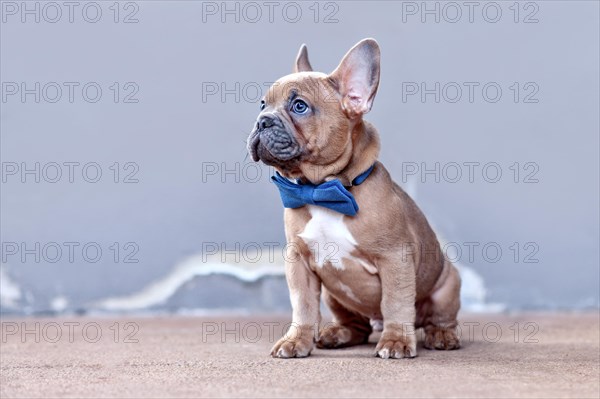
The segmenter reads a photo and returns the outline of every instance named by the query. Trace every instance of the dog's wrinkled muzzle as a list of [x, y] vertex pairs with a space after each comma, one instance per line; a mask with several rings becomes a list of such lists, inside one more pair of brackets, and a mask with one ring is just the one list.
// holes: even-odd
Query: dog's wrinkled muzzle
[[260, 116], [254, 129], [248, 139], [248, 150], [254, 161], [262, 160], [265, 164], [272, 165], [281, 165], [295, 159], [301, 154], [301, 150], [300, 146], [291, 133], [289, 133], [282, 121], [277, 117], [272, 114], [266, 114]]

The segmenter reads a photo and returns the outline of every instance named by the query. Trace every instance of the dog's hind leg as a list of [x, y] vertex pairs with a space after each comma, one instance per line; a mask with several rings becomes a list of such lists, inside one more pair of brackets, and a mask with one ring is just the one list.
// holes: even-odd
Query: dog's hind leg
[[372, 331], [370, 320], [363, 316], [353, 312], [345, 307], [337, 300], [324, 287], [323, 292], [323, 299], [331, 311], [334, 317], [333, 323], [327, 324], [320, 330], [319, 337], [316, 343], [318, 348], [327, 349], [332, 349], [352, 346], [366, 343]]
[[417, 326], [423, 327], [425, 332], [424, 347], [428, 349], [436, 349], [445, 350], [458, 349], [460, 346], [460, 340], [456, 333], [457, 321], [457, 315], [460, 308], [460, 287], [461, 283], [458, 271], [447, 259], [444, 264], [443, 270], [430, 296], [424, 300], [417, 303]]

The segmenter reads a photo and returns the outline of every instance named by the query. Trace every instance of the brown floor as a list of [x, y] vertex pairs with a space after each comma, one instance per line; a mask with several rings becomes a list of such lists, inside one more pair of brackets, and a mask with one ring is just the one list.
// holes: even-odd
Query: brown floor
[[[373, 357], [374, 344], [340, 350], [315, 350], [310, 358], [290, 360], [271, 359], [268, 354], [272, 341], [269, 330], [272, 325], [273, 336], [280, 335], [287, 319], [281, 316], [232, 318], [206, 317], [27, 319], [3, 319], [0, 349], [0, 397], [327, 397], [600, 397], [600, 326], [597, 312], [579, 314], [466, 315], [461, 317], [463, 348], [457, 351], [443, 352], [420, 349], [418, 358], [410, 360], [384, 360]], [[98, 326], [102, 335], [95, 341]], [[68, 322], [73, 322], [71, 337]], [[498, 331], [503, 336], [495, 343]], [[259, 341], [257, 325], [261, 327]], [[25, 329], [34, 331], [23, 335]]]

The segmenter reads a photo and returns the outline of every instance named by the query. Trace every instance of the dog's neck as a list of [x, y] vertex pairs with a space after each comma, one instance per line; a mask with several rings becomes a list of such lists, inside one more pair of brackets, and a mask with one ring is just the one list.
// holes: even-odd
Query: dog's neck
[[344, 185], [350, 186], [352, 181], [358, 176], [363, 173], [373, 165], [377, 160], [379, 155], [380, 145], [379, 135], [375, 127], [368, 122], [362, 120], [354, 128], [352, 134], [352, 152], [350, 160], [344, 168], [339, 172], [335, 178], [339, 179]]
[[299, 180], [316, 184], [337, 179], [345, 186], [351, 186], [353, 180], [371, 167], [376, 161], [379, 155], [380, 143], [379, 136], [375, 127], [366, 121], [360, 120], [353, 126], [350, 138], [350, 143], [346, 146], [346, 150], [331, 164], [324, 166], [307, 165], [305, 169], [301, 167], [304, 177]]

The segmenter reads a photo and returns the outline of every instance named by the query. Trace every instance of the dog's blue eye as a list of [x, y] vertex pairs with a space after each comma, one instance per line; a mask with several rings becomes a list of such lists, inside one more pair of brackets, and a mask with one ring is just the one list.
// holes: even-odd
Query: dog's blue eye
[[303, 114], [307, 112], [309, 107], [308, 106], [303, 100], [297, 99], [292, 105], [292, 111], [297, 114]]
[[261, 100], [260, 109], [260, 110], [264, 110], [266, 106], [266, 104], [264, 100]]

